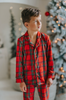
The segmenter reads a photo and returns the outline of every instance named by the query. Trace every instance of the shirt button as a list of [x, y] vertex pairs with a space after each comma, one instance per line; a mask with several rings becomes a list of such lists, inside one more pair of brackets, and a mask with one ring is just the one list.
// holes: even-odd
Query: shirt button
[[39, 66], [36, 67], [39, 68]]

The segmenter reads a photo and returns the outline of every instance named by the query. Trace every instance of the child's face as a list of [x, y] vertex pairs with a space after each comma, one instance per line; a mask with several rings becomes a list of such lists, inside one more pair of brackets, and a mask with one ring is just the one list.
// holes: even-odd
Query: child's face
[[41, 15], [37, 16], [39, 17], [31, 17], [31, 18], [30, 22], [25, 22], [25, 25], [28, 30], [28, 31], [35, 32], [40, 31], [42, 24], [41, 19]]

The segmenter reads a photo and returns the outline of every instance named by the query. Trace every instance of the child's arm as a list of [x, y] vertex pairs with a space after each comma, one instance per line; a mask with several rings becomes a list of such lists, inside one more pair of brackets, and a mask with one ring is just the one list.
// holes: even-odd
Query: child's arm
[[48, 74], [47, 78], [52, 78], [53, 79], [54, 70], [53, 66], [53, 62], [52, 51], [51, 42], [48, 36], [47, 47], [47, 62], [48, 66], [47, 64], [48, 72]]
[[22, 53], [23, 47], [21, 42], [23, 42], [19, 40], [21, 39], [18, 38], [16, 52], [16, 83], [20, 83], [20, 89], [22, 92], [26, 92], [27, 88], [25, 82], [24, 83], [23, 72], [23, 67], [22, 63], [23, 59], [23, 51]]
[[53, 81], [52, 81], [55, 76], [54, 75], [53, 60], [52, 53], [52, 51], [51, 42], [49, 38], [48, 36], [47, 45], [47, 70], [48, 68], [47, 76], [48, 74], [46, 82], [48, 87], [50, 87], [52, 85]]
[[16, 56], [16, 83], [20, 83], [24, 82], [23, 73], [23, 67], [22, 63], [23, 59], [23, 55], [22, 50], [23, 50], [22, 43], [21, 44], [22, 40], [21, 42], [19, 37], [17, 41]]

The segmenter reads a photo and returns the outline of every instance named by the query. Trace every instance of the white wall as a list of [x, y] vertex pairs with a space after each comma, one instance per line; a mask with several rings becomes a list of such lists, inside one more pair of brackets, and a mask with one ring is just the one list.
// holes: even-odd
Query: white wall
[[[1, 35], [3, 37], [4, 45], [5, 47], [10, 48], [10, 43], [9, 45], [10, 39], [10, 29], [11, 31], [10, 24], [10, 14], [9, 10], [12, 5], [13, 9], [13, 13], [15, 18], [16, 26], [16, 34], [18, 38], [20, 36], [20, 32], [17, 30], [19, 29], [18, 22], [20, 22], [20, 14], [21, 14], [19, 9], [21, 6], [24, 10], [25, 7], [29, 7], [27, 4], [27, 6], [23, 4], [16, 3], [0, 3], [0, 37]], [[37, 5], [37, 7], [41, 10], [42, 18], [42, 27], [41, 32], [45, 32], [46, 34], [46, 15], [45, 17], [46, 5], [49, 3], [46, 1], [41, 0], [41, 3], [39, 2], [40, 0], [38, 0], [37, 4], [35, 4], [35, 7]], [[29, 2], [31, 3], [28, 4], [32, 4], [34, 6], [33, 4], [36, 2], [34, 1], [34, 3]], [[3, 0], [0, 0], [0, 2], [2, 1], [3, 2]], [[23, 30], [24, 32], [24, 27]], [[17, 1], [19, 0], [15, 0]], [[32, 1], [34, 0], [32, 0], [30, 0]], [[13, 2], [15, 2], [14, 0]], [[24, 3], [26, 3], [25, 1]], [[40, 5], [38, 4], [40, 3]]]
[[[47, 16], [46, 18], [45, 13], [47, 11], [46, 7], [49, 1], [48, 0], [44, 1], [46, 0], [11, 0], [11, 2], [8, 1], [10, 0], [0, 0], [0, 36], [2, 36], [4, 44], [4, 48], [5, 46], [8, 50], [8, 53], [10, 53], [10, 46], [11, 48], [10, 39], [10, 31], [11, 29], [10, 24], [11, 26], [10, 21], [10, 16], [11, 18], [9, 10], [12, 5], [13, 9], [13, 13], [15, 20], [16, 24], [15, 29], [16, 27], [16, 34], [17, 38], [21, 35], [21, 31], [20, 33], [18, 29], [19, 29], [18, 22], [19, 24], [20, 20], [21, 13], [19, 9], [21, 6], [24, 10], [25, 7], [37, 7], [41, 10], [42, 18], [42, 27], [41, 32], [45, 32], [46, 34], [46, 20]], [[25, 30], [24, 29], [26, 28], [22, 27], [22, 31], [24, 32]]]
[[11, 5], [13, 8], [13, 10], [12, 11], [15, 19], [16, 27], [15, 25], [16, 31], [16, 33], [17, 39], [21, 34], [20, 30], [19, 32], [19, 27], [22, 27], [17, 24], [20, 22], [21, 22], [20, 19], [21, 15], [21, 11], [19, 9], [21, 6], [24, 10], [25, 7], [30, 7], [22, 4], [6, 3], [0, 3], [0, 36], [3, 38], [4, 46], [8, 48], [9, 50], [10, 46], [10, 36], [11, 26], [10, 28], [11, 25], [10, 20], [11, 22], [10, 10], [9, 12]]
[[[23, 29], [24, 32], [24, 28], [21, 27], [22, 26], [18, 26], [18, 23], [21, 22], [20, 19], [21, 15], [21, 11], [19, 9], [21, 6], [24, 10], [25, 7], [30, 7], [22, 4], [8, 3], [0, 3], [0, 37], [2, 37], [4, 43], [4, 47], [7, 48], [8, 52], [8, 57], [7, 56], [5, 60], [8, 58], [9, 59], [10, 57], [10, 53], [11, 55], [10, 50], [11, 45], [10, 40], [10, 36], [11, 26], [10, 28], [11, 25], [10, 20], [11, 22], [10, 10], [9, 12], [11, 5], [13, 8], [13, 10], [12, 10], [15, 20], [16, 26], [15, 26], [17, 39], [18, 37], [21, 36], [21, 32], [19, 31], [19, 27], [20, 27]], [[7, 75], [7, 72], [3, 73], [4, 70], [5, 72], [4, 68], [1, 72], [2, 72], [5, 77]], [[9, 72], [8, 73], [10, 75], [9, 71], [10, 73], [9, 63], [8, 66], [5, 65], [6, 68], [7, 66], [6, 70], [8, 67]], [[3, 67], [2, 66], [2, 65], [0, 62], [0, 67]], [[16, 38], [16, 42], [17, 40]], [[1, 49], [0, 48], [0, 50], [1, 50]], [[0, 55], [1, 55], [1, 54], [0, 53]], [[4, 62], [3, 61], [3, 63], [4, 63]], [[3, 68], [1, 68], [1, 69], [2, 69]]]
[[50, 0], [0, 0], [0, 3], [12, 3], [23, 4], [32, 6], [37, 7], [41, 10], [42, 14], [42, 18], [43, 26], [41, 31], [44, 32], [46, 32], [46, 18], [44, 14], [46, 10], [46, 7], [49, 1], [52, 1]]
[[0, 0], [0, 3], [17, 3], [29, 5], [36, 7], [40, 7], [39, 6], [41, 3], [42, 2], [44, 1], [42, 0]]

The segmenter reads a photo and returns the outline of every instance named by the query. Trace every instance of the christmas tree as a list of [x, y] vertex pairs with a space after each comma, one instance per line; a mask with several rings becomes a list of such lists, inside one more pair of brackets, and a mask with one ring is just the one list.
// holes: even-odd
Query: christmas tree
[[14, 18], [12, 11], [12, 9], [10, 9], [11, 19], [11, 32], [10, 36], [11, 40], [10, 43], [11, 41], [11, 57], [10, 58], [16, 57], [16, 41], [15, 28], [15, 24], [16, 26]]
[[51, 42], [53, 55], [54, 65], [54, 70], [57, 75], [57, 84], [59, 91], [56, 92], [59, 93], [63, 93], [65, 92], [66, 84], [66, 0], [51, 0], [48, 5], [47, 8], [47, 12], [45, 12], [45, 14], [47, 17], [47, 34], [49, 35]]

